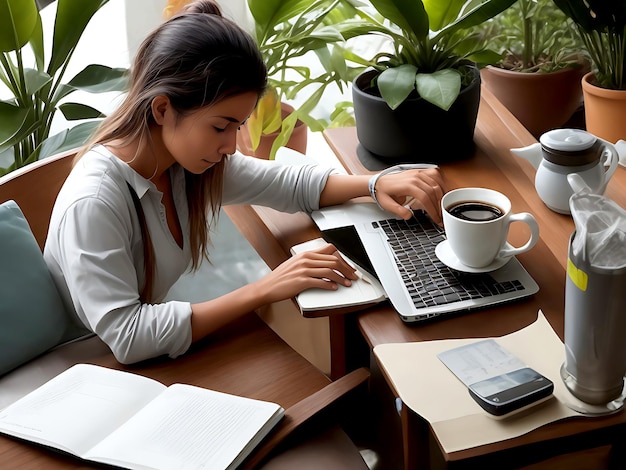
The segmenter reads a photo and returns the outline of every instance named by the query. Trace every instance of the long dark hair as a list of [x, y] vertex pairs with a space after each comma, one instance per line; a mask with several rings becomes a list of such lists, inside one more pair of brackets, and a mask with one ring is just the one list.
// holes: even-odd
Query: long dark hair
[[[182, 115], [238, 94], [252, 91], [261, 96], [267, 86], [267, 70], [255, 40], [235, 23], [223, 17], [217, 4], [210, 0], [200, 0], [187, 5], [180, 13], [163, 23], [146, 38], [139, 48], [131, 69], [130, 87], [121, 105], [106, 118], [79, 156], [94, 144], [118, 140], [122, 145], [137, 141], [150, 143], [150, 126], [155, 123], [151, 109], [152, 100], [159, 95], [166, 95], [177, 112]], [[186, 189], [190, 218], [190, 241], [192, 256], [192, 268], [197, 269], [203, 257], [207, 256], [210, 228], [219, 213], [223, 183], [224, 160], [203, 173], [198, 175], [185, 171]], [[155, 263], [153, 258], [145, 260], [146, 287], [152, 284]], [[149, 234], [142, 229], [144, 243]], [[208, 219], [208, 207], [211, 207], [212, 219]]]

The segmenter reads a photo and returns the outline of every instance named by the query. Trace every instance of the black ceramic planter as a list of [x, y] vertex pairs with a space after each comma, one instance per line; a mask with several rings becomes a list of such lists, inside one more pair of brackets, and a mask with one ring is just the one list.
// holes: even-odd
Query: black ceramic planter
[[360, 144], [370, 155], [369, 157], [384, 163], [440, 163], [465, 159], [473, 155], [475, 147], [473, 138], [480, 99], [480, 72], [474, 67], [475, 81], [464, 89], [447, 112], [418, 97], [405, 100], [396, 110], [392, 110], [381, 97], [366, 90], [377, 71], [368, 70], [357, 76], [353, 83], [352, 92], [357, 134]]

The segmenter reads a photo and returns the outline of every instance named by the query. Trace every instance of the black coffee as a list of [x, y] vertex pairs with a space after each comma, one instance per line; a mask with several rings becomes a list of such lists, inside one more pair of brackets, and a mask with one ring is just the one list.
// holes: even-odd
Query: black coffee
[[488, 221], [496, 219], [503, 215], [503, 211], [496, 206], [482, 202], [474, 201], [462, 201], [464, 202], [457, 203], [447, 208], [447, 211], [452, 215], [462, 220], [475, 221]]

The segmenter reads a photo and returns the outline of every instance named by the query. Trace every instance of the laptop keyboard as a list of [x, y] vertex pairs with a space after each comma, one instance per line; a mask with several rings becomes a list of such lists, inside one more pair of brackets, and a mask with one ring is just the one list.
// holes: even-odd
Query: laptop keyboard
[[435, 247], [446, 238], [444, 230], [436, 224], [422, 211], [414, 211], [414, 217], [408, 220], [389, 219], [373, 222], [373, 226], [382, 228], [387, 236], [403, 280], [416, 308], [430, 307], [460, 301], [487, 297], [524, 289], [519, 280], [498, 282], [490, 275], [485, 273], [464, 273], [450, 268], [441, 262], [435, 254]]

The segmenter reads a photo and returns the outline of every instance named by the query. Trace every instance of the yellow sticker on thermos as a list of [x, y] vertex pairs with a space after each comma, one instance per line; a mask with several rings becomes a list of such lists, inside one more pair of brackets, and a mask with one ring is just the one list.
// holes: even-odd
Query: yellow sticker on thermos
[[567, 273], [572, 282], [580, 289], [583, 291], [586, 291], [588, 282], [588, 274], [575, 266], [573, 262], [568, 257], [567, 266]]

